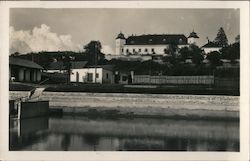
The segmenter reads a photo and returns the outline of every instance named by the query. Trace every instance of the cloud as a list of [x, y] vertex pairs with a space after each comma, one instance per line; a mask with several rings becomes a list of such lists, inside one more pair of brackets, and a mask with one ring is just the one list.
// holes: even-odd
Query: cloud
[[14, 27], [10, 26], [10, 53], [18, 52], [23, 54], [33, 51], [31, 52], [48, 51], [80, 51], [79, 45], [77, 45], [73, 43], [71, 35], [59, 35], [56, 33], [51, 32], [50, 27], [44, 24], [43, 24], [39, 27], [34, 27], [32, 31], [25, 31], [23, 30], [15, 31]]
[[102, 52], [106, 54], [114, 54], [114, 52], [111, 46], [107, 45], [103, 45], [102, 48]]

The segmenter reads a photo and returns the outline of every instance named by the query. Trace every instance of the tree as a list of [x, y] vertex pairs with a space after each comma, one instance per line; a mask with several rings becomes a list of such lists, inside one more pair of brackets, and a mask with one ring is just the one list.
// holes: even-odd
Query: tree
[[216, 38], [214, 39], [214, 43], [215, 43], [222, 47], [228, 46], [228, 40], [223, 28], [221, 27], [218, 32]]
[[235, 38], [235, 43], [240, 43], [240, 35], [237, 35]]
[[234, 63], [236, 59], [239, 59], [240, 57], [240, 43], [235, 43], [226, 47], [224, 47], [221, 49], [222, 57], [222, 58], [226, 59], [231, 60], [232, 63]]
[[192, 55], [192, 62], [197, 65], [201, 64], [201, 62], [202, 62], [204, 58], [202, 54], [202, 50], [197, 46], [195, 45], [191, 45], [190, 47], [190, 51]]
[[103, 61], [104, 59], [104, 55], [101, 51], [101, 49], [102, 47], [100, 42], [98, 41], [93, 41], [89, 42], [86, 46], [84, 46], [86, 57], [87, 55], [87, 60], [89, 64], [93, 65], [97, 65], [99, 61]]
[[184, 61], [189, 57], [191, 56], [191, 53], [188, 47], [184, 47], [182, 48], [181, 48], [179, 52], [182, 60]]
[[221, 64], [220, 57], [221, 59], [221, 57], [220, 53], [216, 51], [211, 51], [213, 52], [208, 53], [207, 58], [210, 62], [212, 66], [217, 66]]

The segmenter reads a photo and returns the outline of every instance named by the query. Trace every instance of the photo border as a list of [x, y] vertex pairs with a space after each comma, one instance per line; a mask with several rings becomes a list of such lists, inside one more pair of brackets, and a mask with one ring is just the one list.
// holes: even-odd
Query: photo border
[[[0, 29], [0, 46], [1, 76], [0, 74], [1, 84], [0, 98], [1, 106], [0, 116], [1, 130], [0, 135], [1, 139], [0, 150], [0, 159], [5, 160], [72, 160], [111, 161], [124, 160], [133, 161], [138, 160], [142, 161], [169, 160], [248, 160], [249, 156], [249, 90], [250, 92], [249, 83], [249, 62], [250, 58], [249, 45], [249, 1], [76, 1], [72, 2], [66, 1], [16, 1], [5, 1], [0, 3]], [[200, 9], [213, 8], [240, 8], [240, 48], [241, 52], [240, 65], [240, 152], [161, 152], [105, 152], [101, 151], [81, 152], [66, 152], [58, 151], [54, 152], [50, 151], [27, 151], [23, 152], [19, 151], [9, 151], [9, 118], [8, 114], [9, 86], [8, 62], [9, 52], [9, 8], [180, 8]]]

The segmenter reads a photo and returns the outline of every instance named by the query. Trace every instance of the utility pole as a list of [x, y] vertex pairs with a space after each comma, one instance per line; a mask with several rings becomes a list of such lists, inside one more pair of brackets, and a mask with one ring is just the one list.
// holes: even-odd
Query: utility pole
[[94, 81], [96, 84], [96, 72], [97, 68], [96, 70], [97, 62], [96, 57], [97, 53], [97, 49], [96, 48], [97, 48], [97, 44], [96, 43], [94, 47], [95, 47], [95, 51], [94, 49], [95, 53], [94, 51], [94, 57], [95, 71], [95, 77], [94, 75], [95, 81]]

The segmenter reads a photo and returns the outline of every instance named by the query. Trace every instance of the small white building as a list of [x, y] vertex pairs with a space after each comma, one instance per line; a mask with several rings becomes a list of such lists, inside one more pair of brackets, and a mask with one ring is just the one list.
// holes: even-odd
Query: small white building
[[220, 52], [220, 50], [223, 48], [217, 44], [213, 42], [208, 40], [208, 43], [202, 46], [201, 49], [204, 50], [205, 56], [206, 57], [208, 53], [215, 51]]
[[102, 84], [107, 83], [114, 83], [113, 65], [98, 65], [96, 66], [92, 66], [81, 68], [75, 69], [71, 69], [70, 80], [70, 82], [74, 82], [91, 83], [98, 83]]

